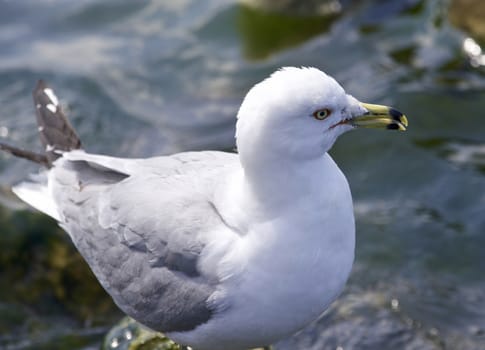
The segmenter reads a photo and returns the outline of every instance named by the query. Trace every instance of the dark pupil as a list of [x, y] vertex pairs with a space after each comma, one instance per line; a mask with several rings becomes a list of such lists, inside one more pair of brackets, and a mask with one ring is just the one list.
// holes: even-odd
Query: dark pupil
[[325, 116], [325, 111], [321, 111], [320, 114], [321, 117]]

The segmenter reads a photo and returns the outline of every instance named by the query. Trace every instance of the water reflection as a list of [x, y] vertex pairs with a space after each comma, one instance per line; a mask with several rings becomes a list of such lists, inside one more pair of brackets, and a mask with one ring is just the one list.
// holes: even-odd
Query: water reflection
[[449, 0], [449, 17], [452, 24], [456, 27], [464, 31], [474, 38], [481, 44], [485, 44], [485, 2], [481, 0]]
[[482, 52], [481, 46], [485, 43], [485, 23], [483, 19], [485, 18], [485, 2], [478, 0], [451, 0], [449, 8], [449, 16], [451, 23], [464, 31], [468, 35], [463, 40], [462, 47], [464, 52], [468, 57], [471, 65], [476, 68], [485, 66], [485, 56]]
[[243, 42], [243, 50], [246, 57], [251, 60], [260, 59], [264, 59], [271, 55], [281, 51], [287, 48], [296, 46], [328, 30], [332, 24], [338, 17], [339, 11], [319, 13], [313, 13], [309, 15], [301, 15], [297, 16], [284, 13], [272, 12], [266, 12], [246, 6], [241, 6], [239, 11], [238, 20], [238, 26]]
[[470, 140], [446, 139], [437, 138], [435, 139], [416, 141], [421, 146], [435, 150], [437, 155], [447, 160], [460, 168], [468, 168], [475, 169], [484, 173], [485, 173], [485, 143], [474, 142]]
[[339, 13], [341, 12], [343, 7], [342, 2], [348, 2], [348, 0], [340, 1], [342, 0], [308, 0], [304, 1], [294, 0], [240, 0], [241, 3], [256, 10], [272, 13], [277, 13], [290, 15], [294, 17], [297, 16], [326, 16]]

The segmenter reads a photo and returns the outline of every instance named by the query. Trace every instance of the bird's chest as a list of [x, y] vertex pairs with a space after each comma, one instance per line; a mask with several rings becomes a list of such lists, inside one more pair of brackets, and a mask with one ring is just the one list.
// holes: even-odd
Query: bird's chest
[[311, 311], [328, 304], [333, 299], [345, 282], [353, 260], [354, 252], [354, 228], [352, 219], [346, 222], [338, 222], [334, 216], [326, 220], [325, 224], [321, 222], [311, 225], [286, 225], [285, 229], [290, 237], [280, 239], [276, 242], [269, 243], [259, 251], [257, 256], [253, 257], [254, 262], [247, 271], [247, 279], [251, 279], [252, 283], [270, 286], [268, 293], [271, 299], [280, 299], [278, 303], [292, 303], [296, 309]]
[[229, 288], [233, 289], [235, 297], [232, 301], [236, 316], [240, 321], [242, 317], [248, 321], [243, 324], [250, 325], [250, 332], [261, 330], [288, 335], [303, 327], [321, 314], [342, 290], [350, 271], [354, 255], [354, 227], [352, 211], [344, 213], [349, 219], [345, 222], [340, 220], [343, 213], [338, 214], [330, 209], [324, 219], [320, 219], [301, 221], [284, 219], [263, 224], [253, 234], [257, 236], [248, 237], [242, 249], [251, 252], [246, 254], [244, 264], [241, 274]]

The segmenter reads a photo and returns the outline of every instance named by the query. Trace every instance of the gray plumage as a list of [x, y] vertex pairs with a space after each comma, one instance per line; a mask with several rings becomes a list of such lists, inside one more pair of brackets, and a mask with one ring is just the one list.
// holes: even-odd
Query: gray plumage
[[[173, 156], [144, 159], [124, 159], [88, 154], [81, 150], [81, 142], [64, 114], [52, 89], [44, 81], [39, 81], [33, 93], [39, 133], [46, 152], [39, 154], [0, 143], [0, 149], [49, 167], [49, 185], [56, 189], [51, 203], [42, 194], [46, 189], [46, 176], [38, 176], [38, 182], [24, 183], [16, 187], [16, 193], [22, 197], [22, 191], [26, 191], [30, 203], [57, 219], [70, 236], [102, 285], [124, 312], [153, 329], [168, 332], [188, 331], [209, 320], [213, 312], [208, 301], [218, 282], [214, 274], [200, 271], [198, 263], [200, 256], [210, 237], [208, 230], [228, 229], [212, 202], [213, 188], [218, 174], [235, 165], [238, 160], [235, 155], [220, 152], [184, 153]], [[64, 203], [59, 208], [55, 203]]]
[[[58, 187], [56, 200], [66, 204], [58, 210], [63, 222], [62, 226], [70, 235], [75, 245], [84, 257], [103, 286], [122, 310], [151, 328], [167, 332], [190, 330], [207, 321], [212, 313], [208, 303], [209, 296], [214, 292], [217, 281], [210, 276], [204, 275], [198, 269], [198, 259], [210, 236], [207, 231], [225, 227], [212, 202], [211, 193], [205, 189], [213, 187], [214, 178], [201, 173], [220, 172], [234, 164], [235, 156], [219, 152], [179, 154], [175, 157], [161, 157], [144, 160], [117, 159], [74, 152], [59, 160], [53, 170]], [[210, 170], [203, 166], [210, 157]], [[117, 168], [122, 162], [124, 169]], [[193, 187], [188, 192], [187, 184]]]

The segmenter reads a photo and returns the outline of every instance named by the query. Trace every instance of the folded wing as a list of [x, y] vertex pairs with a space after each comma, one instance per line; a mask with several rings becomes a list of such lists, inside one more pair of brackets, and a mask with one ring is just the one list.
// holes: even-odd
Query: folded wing
[[61, 226], [67, 231], [101, 283], [123, 311], [151, 328], [167, 332], [190, 330], [209, 320], [213, 312], [207, 302], [219, 282], [211, 276], [204, 275], [199, 268], [199, 260], [214, 231], [226, 230], [229, 235], [234, 234], [224, 223], [212, 202], [211, 196], [220, 176], [229, 167], [235, 164], [235, 155], [216, 152], [189, 153], [143, 160], [130, 160], [91, 155], [78, 151], [66, 155], [54, 164], [49, 179], [59, 212]]

